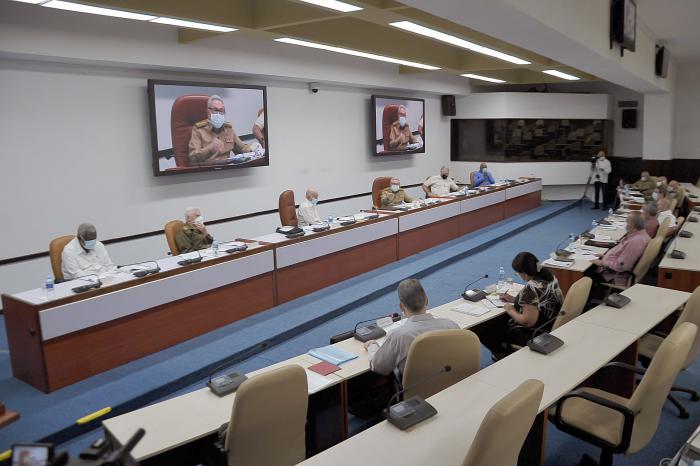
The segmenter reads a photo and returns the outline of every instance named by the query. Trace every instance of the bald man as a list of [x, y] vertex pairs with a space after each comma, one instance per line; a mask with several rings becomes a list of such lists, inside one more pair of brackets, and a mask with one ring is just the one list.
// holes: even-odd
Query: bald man
[[322, 222], [318, 213], [317, 206], [319, 194], [318, 190], [310, 187], [306, 191], [305, 199], [300, 204], [297, 213], [298, 223], [300, 227], [320, 223]]
[[62, 262], [61, 266], [64, 279], [73, 279], [90, 275], [99, 275], [114, 270], [115, 268], [103, 244], [97, 240], [96, 228], [92, 224], [84, 223], [78, 227], [77, 236], [67, 244], [64, 248], [61, 256]]
[[394, 176], [389, 183], [391, 183], [389, 187], [382, 190], [381, 195], [381, 207], [394, 207], [404, 203], [409, 203], [415, 200], [405, 192], [400, 186], [400, 180]]
[[433, 197], [446, 196], [450, 194], [450, 192], [458, 191], [459, 189], [453, 179], [449, 177], [449, 168], [445, 166], [441, 167], [439, 176], [434, 175], [427, 178], [423, 185], [423, 189], [427, 197]]

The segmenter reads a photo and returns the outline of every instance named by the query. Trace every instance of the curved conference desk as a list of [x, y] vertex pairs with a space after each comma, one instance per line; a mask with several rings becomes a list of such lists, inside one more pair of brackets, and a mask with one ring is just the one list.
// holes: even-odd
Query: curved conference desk
[[[14, 376], [45, 392], [49, 392], [134, 360], [296, 298], [406, 257], [540, 205], [542, 184], [540, 179], [527, 180], [489, 188], [465, 197], [449, 197], [405, 211], [373, 211], [354, 214], [355, 223], [343, 226], [335, 220], [329, 230], [291, 239], [277, 233], [241, 240], [249, 245], [247, 251], [231, 254], [204, 251], [202, 262], [186, 266], [177, 265], [180, 258], [170, 257], [157, 261], [161, 272], [138, 279], [126, 271], [109, 275], [101, 288], [78, 294], [70, 290], [87, 282], [78, 280], [57, 284], [54, 294], [48, 300], [41, 289], [2, 295], [13, 372]], [[380, 217], [368, 219], [368, 215], [377, 213]]]

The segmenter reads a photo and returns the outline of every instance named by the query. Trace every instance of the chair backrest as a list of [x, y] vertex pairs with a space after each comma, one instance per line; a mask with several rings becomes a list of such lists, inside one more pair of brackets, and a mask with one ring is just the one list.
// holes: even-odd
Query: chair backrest
[[[416, 337], [411, 344], [408, 352], [403, 374], [402, 384], [405, 389], [404, 399], [417, 395], [427, 398], [478, 371], [480, 367], [480, 343], [478, 337], [472, 331], [459, 329], [447, 329], [427, 332]], [[449, 371], [444, 369], [449, 366]]]
[[294, 192], [291, 190], [284, 190], [279, 197], [279, 213], [280, 221], [282, 226], [289, 226], [298, 227], [298, 219], [296, 214], [296, 210], [294, 196]]
[[522, 446], [533, 424], [539, 409], [545, 385], [539, 380], [529, 379], [521, 384], [490, 408], [480, 426], [461, 466], [482, 466], [487, 465], [516, 466]]
[[567, 292], [559, 314], [552, 327], [553, 331], [580, 315], [588, 299], [592, 284], [592, 279], [588, 277], [582, 277], [571, 286]]
[[308, 402], [308, 388], [306, 374], [302, 367], [295, 365], [289, 365], [254, 376], [244, 382], [237, 390], [225, 442], [229, 465], [244, 466], [291, 466], [303, 461], [305, 457], [305, 430]]
[[[684, 307], [682, 312], [674, 326], [674, 329], [686, 321], [695, 324], [700, 330], [700, 285], [693, 292]], [[700, 355], [700, 332], [698, 332], [684, 364], [684, 369], [690, 366]]]
[[391, 177], [378, 177], [373, 181], [372, 188], [372, 202], [374, 208], [381, 208], [381, 191], [391, 185]]
[[54, 280], [62, 280], [64, 279], [62, 271], [62, 253], [65, 246], [76, 237], [74, 235], [68, 235], [55, 238], [49, 242], [49, 253], [52, 271], [53, 272]]
[[172, 255], [176, 255], [180, 254], [180, 251], [176, 241], [177, 234], [183, 229], [184, 222], [180, 220], [171, 220], [164, 225], [164, 231], [167, 243], [169, 248]]
[[657, 236], [648, 243], [642, 255], [635, 265], [633, 271], [632, 284], [640, 282], [646, 275], [651, 265], [658, 255], [661, 249], [663, 242], [663, 238]]
[[669, 206], [669, 210], [672, 212], [674, 212], [678, 204], [678, 200], [679, 199], [675, 198], [671, 200]]
[[645, 374], [633, 394], [628, 404], [629, 408], [636, 413], [630, 446], [625, 453], [635, 453], [645, 446], [650, 441], [657, 429], [662, 409], [671, 388], [675, 380], [683, 366], [697, 334], [697, 327], [689, 322], [684, 322], [673, 329], [669, 336], [663, 340], [655, 354]]
[[670, 219], [666, 218], [658, 227], [657, 232], [654, 238], [660, 237], [661, 238], [665, 238], [669, 228], [670, 223]]
[[470, 183], [470, 188], [474, 189], [474, 179], [477, 172], [475, 171], [471, 171], [469, 175]]
[[382, 133], [384, 149], [386, 151], [390, 151], [390, 137], [391, 125], [399, 119], [398, 115], [399, 105], [394, 104], [390, 104], [383, 107], [382, 120]]
[[174, 100], [171, 110], [171, 136], [176, 166], [181, 167], [186, 167], [190, 166], [189, 155], [189, 144], [194, 124], [199, 121], [207, 119], [207, 109], [208, 95], [183, 95]]

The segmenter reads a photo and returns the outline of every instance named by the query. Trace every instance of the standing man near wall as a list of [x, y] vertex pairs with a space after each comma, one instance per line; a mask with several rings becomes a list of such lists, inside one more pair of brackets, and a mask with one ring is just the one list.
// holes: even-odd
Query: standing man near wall
[[611, 162], [606, 157], [605, 149], [601, 149], [598, 153], [595, 159], [593, 169], [594, 180], [595, 200], [592, 209], [596, 209], [600, 208], [599, 198], [602, 194], [602, 210], [608, 210], [607, 191], [608, 177], [611, 172]]

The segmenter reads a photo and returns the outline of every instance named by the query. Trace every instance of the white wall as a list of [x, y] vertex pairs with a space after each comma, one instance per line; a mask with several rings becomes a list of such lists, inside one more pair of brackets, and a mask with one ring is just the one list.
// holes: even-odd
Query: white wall
[[644, 123], [643, 146], [643, 158], [655, 160], [669, 160], [673, 157], [674, 107], [674, 95], [670, 93], [662, 94], [646, 94], [644, 100]]
[[525, 92], [490, 92], [488, 93], [473, 93], [459, 98], [457, 102], [457, 118], [475, 119], [486, 118], [563, 119], [611, 119], [611, 108], [608, 94], [537, 93]]
[[681, 158], [700, 159], [700, 63], [688, 63], [680, 66], [677, 76], [675, 99], [674, 126], [674, 150], [675, 158]]

